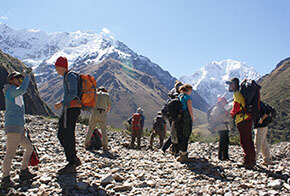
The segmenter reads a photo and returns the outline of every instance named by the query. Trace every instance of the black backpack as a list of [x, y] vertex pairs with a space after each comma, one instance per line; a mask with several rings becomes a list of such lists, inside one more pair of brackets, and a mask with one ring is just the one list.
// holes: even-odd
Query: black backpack
[[267, 125], [271, 123], [276, 116], [276, 110], [268, 104], [264, 103], [264, 105], [267, 111], [267, 113], [269, 113], [267, 118], [263, 121], [263, 124], [267, 126]]
[[167, 118], [168, 120], [172, 121], [176, 121], [180, 119], [181, 119], [182, 115], [182, 104], [179, 98], [180, 97], [172, 97], [174, 98], [170, 98], [168, 102], [162, 107], [161, 111], [163, 116]]
[[162, 117], [159, 116], [155, 118], [154, 121], [153, 125], [153, 129], [158, 130], [163, 130], [164, 128], [164, 121]]
[[245, 109], [244, 107], [242, 113], [250, 113], [252, 117], [253, 122], [256, 122], [258, 118], [260, 109], [260, 92], [261, 86], [256, 83], [255, 80], [247, 79], [246, 79], [241, 83], [240, 88], [240, 92], [243, 96], [245, 99]]
[[90, 141], [90, 145], [89, 148], [93, 150], [97, 150], [101, 149], [102, 145], [102, 141], [101, 140], [102, 136], [100, 132], [99, 132], [97, 128], [93, 131], [93, 133]]

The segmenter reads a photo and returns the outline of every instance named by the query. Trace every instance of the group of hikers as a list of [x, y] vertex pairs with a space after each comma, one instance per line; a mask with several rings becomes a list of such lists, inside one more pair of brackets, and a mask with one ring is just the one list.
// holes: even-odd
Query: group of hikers
[[[105, 153], [109, 150], [107, 132], [107, 113], [110, 111], [112, 103], [109, 94], [106, 89], [102, 86], [96, 89], [96, 84], [90, 75], [80, 75], [68, 69], [68, 62], [66, 58], [61, 56], [55, 61], [55, 69], [57, 73], [63, 77], [63, 85], [64, 93], [63, 100], [54, 105], [56, 112], [62, 108], [62, 113], [58, 123], [58, 127], [57, 136], [64, 151], [68, 164], [57, 172], [61, 174], [75, 173], [77, 167], [81, 165], [81, 161], [77, 156], [76, 148], [75, 131], [76, 122], [81, 112], [81, 108], [85, 105], [90, 107], [91, 111], [88, 129], [84, 145], [87, 150], [91, 150], [91, 141], [95, 134], [95, 129], [98, 123], [101, 129], [101, 145]], [[268, 128], [266, 122], [269, 117], [269, 112], [263, 102], [260, 102], [259, 118], [255, 121], [253, 121], [251, 114], [243, 110], [246, 106], [245, 99], [239, 90], [239, 81], [236, 77], [227, 82], [230, 91], [234, 92], [234, 96], [233, 107], [230, 112], [224, 108], [228, 103], [224, 97], [219, 98], [216, 105], [211, 111], [211, 115], [216, 123], [213, 129], [220, 135], [218, 158], [221, 160], [229, 160], [228, 154], [230, 122], [232, 117], [235, 118], [235, 122], [240, 134], [240, 140], [244, 153], [244, 160], [243, 167], [252, 168], [256, 163], [256, 158], [261, 150], [263, 155], [265, 164], [271, 164], [271, 159], [266, 138]], [[24, 119], [25, 110], [23, 96], [27, 91], [30, 80], [30, 76], [31, 69], [28, 69], [21, 73], [17, 72], [13, 72], [8, 75], [7, 80], [8, 84], [4, 85], [5, 104], [6, 108], [5, 119], [6, 152], [2, 168], [3, 172], [1, 184], [1, 188], [8, 188], [14, 185], [10, 175], [12, 160], [19, 145], [25, 148], [21, 169], [19, 175], [20, 180], [28, 180], [37, 176], [28, 169], [29, 162], [34, 149], [29, 139], [25, 136]], [[168, 99], [166, 103], [158, 113], [154, 120], [149, 147], [153, 149], [153, 143], [154, 137], [158, 135], [160, 140], [160, 148], [164, 153], [171, 145], [171, 151], [178, 157], [177, 160], [183, 163], [189, 161], [188, 154], [188, 145], [194, 119], [192, 107], [192, 100], [190, 95], [193, 89], [190, 84], [183, 84], [177, 80], [174, 87], [168, 94]], [[137, 139], [137, 149], [141, 149], [141, 139], [145, 118], [143, 114], [143, 110], [140, 106], [127, 121], [131, 126], [131, 142], [130, 147], [134, 149], [136, 137]], [[95, 90], [92, 103], [90, 96], [86, 92], [80, 99], [80, 88], [87, 88], [89, 83]], [[166, 133], [166, 120], [168, 120], [170, 125], [170, 135], [164, 144]], [[254, 122], [256, 141], [256, 152], [252, 138], [252, 122]]]

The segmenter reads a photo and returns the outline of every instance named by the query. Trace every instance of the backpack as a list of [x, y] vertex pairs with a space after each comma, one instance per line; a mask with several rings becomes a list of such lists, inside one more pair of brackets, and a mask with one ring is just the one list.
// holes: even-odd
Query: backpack
[[[33, 145], [32, 145], [33, 147], [33, 151], [30, 157], [30, 159], [28, 165], [31, 166], [37, 166], [39, 163], [39, 155], [38, 155], [36, 147]], [[30, 134], [28, 129], [26, 129], [27, 135], [27, 137], [31, 144], [33, 143], [32, 142], [30, 138]]]
[[132, 129], [133, 130], [140, 130], [141, 128], [141, 117], [142, 117], [140, 113], [134, 113], [132, 117], [132, 123], [131, 121]]
[[267, 125], [271, 123], [276, 116], [276, 110], [268, 104], [264, 103], [263, 103], [267, 111], [267, 113], [269, 113], [267, 118], [263, 121], [263, 124], [267, 126]]
[[163, 116], [165, 116], [168, 120], [172, 121], [176, 121], [180, 119], [181, 119], [183, 111], [182, 110], [182, 104], [179, 98], [177, 97], [172, 97], [174, 98], [170, 98], [168, 102], [162, 107], [161, 111]]
[[[86, 75], [80, 74], [73, 72], [73, 73], [77, 75], [78, 81], [78, 97], [80, 101], [80, 102], [84, 109], [87, 108], [95, 107], [96, 103], [97, 94], [96, 93], [96, 88], [97, 84], [95, 79], [94, 77], [90, 75]], [[67, 80], [67, 76], [66, 74], [65, 80], [67, 85], [68, 85]]]
[[102, 145], [102, 139], [101, 141], [102, 136], [100, 132], [99, 132], [97, 128], [95, 129], [94, 129], [90, 142], [89, 148], [94, 150], [94, 149], [98, 150], [101, 149]]
[[164, 121], [162, 117], [159, 116], [154, 119], [153, 128], [155, 130], [159, 130], [157, 131], [162, 130], [164, 129]]
[[241, 83], [240, 88], [240, 92], [243, 96], [245, 99], [245, 108], [242, 108], [242, 113], [250, 113], [252, 118], [253, 122], [256, 122], [258, 118], [260, 109], [260, 92], [261, 86], [256, 83], [255, 80], [247, 79], [246, 79]]

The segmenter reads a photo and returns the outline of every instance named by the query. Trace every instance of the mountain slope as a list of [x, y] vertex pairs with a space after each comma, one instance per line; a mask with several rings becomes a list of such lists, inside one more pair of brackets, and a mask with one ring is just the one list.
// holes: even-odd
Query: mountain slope
[[[25, 107], [27, 115], [28, 114], [41, 115], [47, 116], [51, 116], [55, 115], [53, 113], [46, 104], [40, 97], [38, 91], [34, 76], [32, 76], [32, 79], [29, 85], [28, 91], [27, 92], [24, 96]], [[0, 110], [5, 110], [5, 99], [2, 90], [4, 86], [4, 84], [8, 84], [6, 79], [9, 73], [13, 71], [16, 71], [21, 72], [25, 69], [27, 68], [22, 62], [17, 59], [10, 56], [4, 53], [0, 50], [0, 90], [1, 88], [0, 97]]]
[[289, 81], [290, 77], [290, 59], [281, 61], [272, 72], [264, 77], [259, 82], [262, 87], [261, 92], [261, 99], [275, 108], [277, 112], [277, 116], [274, 122], [269, 126], [273, 129], [278, 130], [283, 130], [280, 134], [276, 134], [276, 136], [281, 138], [284, 134], [290, 141], [290, 85]]
[[[110, 34], [103, 32], [99, 34], [92, 32], [83, 32], [81, 31], [65, 33], [67, 32], [48, 33], [37, 30], [16, 30], [12, 29], [6, 25], [0, 24], [0, 49], [13, 56], [17, 57], [30, 66], [34, 68], [35, 77], [39, 86], [47, 86], [45, 83], [57, 76], [54, 70], [54, 63], [58, 56], [66, 56], [68, 59], [70, 67], [75, 70], [81, 70], [92, 64], [100, 64], [107, 59], [114, 59], [134, 69], [142, 72], [155, 78], [158, 83], [163, 86], [169, 91], [173, 86], [176, 78], [172, 77], [168, 72], [163, 70], [160, 66], [150, 61], [150, 59], [136, 53], [123, 43], [113, 38]], [[200, 97], [198, 93], [194, 91], [192, 95], [193, 101], [193, 107], [203, 111], [206, 111], [208, 107], [207, 103]], [[52, 89], [47, 89], [48, 91], [52, 91]]]
[[201, 97], [205, 100], [211, 105], [215, 104], [219, 96], [225, 96], [229, 99], [232, 95], [227, 91], [228, 86], [225, 83], [225, 81], [233, 77], [237, 77], [241, 81], [246, 78], [257, 79], [261, 76], [255, 71], [253, 67], [251, 67], [244, 63], [234, 60], [229, 59], [227, 60], [223, 60], [218, 62], [214, 61], [208, 64], [201, 68], [192, 75], [188, 76], [184, 76], [180, 78], [181, 81], [192, 84], [194, 88]]
[[[114, 59], [110, 58], [99, 64], [93, 63], [79, 69], [73, 69], [77, 72], [81, 71], [81, 73], [89, 73], [96, 78], [98, 86], [105, 86], [108, 90], [112, 99], [112, 109], [109, 113], [108, 120], [110, 125], [118, 127], [129, 117], [134, 113], [139, 106], [143, 108], [146, 119], [145, 123], [147, 128], [152, 126], [153, 119], [161, 108], [167, 98], [167, 93], [168, 91], [158, 80], [151, 76], [126, 65]], [[52, 107], [54, 103], [58, 100], [62, 94], [62, 80], [61, 76], [56, 78], [52, 78], [39, 88], [44, 100]], [[204, 113], [194, 110], [197, 116], [197, 121], [201, 123], [204, 122]]]

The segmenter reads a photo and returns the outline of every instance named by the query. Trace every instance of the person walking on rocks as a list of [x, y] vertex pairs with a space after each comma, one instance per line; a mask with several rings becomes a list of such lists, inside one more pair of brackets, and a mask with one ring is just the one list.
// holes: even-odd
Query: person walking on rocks
[[184, 162], [190, 161], [188, 159], [188, 153], [187, 153], [189, 138], [192, 132], [192, 124], [194, 121], [192, 106], [192, 101], [190, 95], [192, 92], [192, 86], [189, 84], [183, 84], [178, 90], [182, 93], [178, 96], [182, 104], [182, 109], [183, 111], [182, 116], [182, 120], [178, 123], [176, 124], [180, 124], [182, 125], [177, 125], [178, 129], [177, 133], [179, 149], [181, 154], [180, 155], [177, 159], [177, 161]]
[[[173, 154], [177, 155], [179, 152], [178, 142], [177, 140], [176, 127], [175, 123], [171, 122], [173, 121], [169, 119], [169, 123], [171, 128], [170, 130], [171, 134], [168, 138], [165, 143], [162, 147], [162, 151], [165, 152], [172, 144], [171, 150], [172, 148], [172, 154]], [[168, 94], [169, 99], [167, 101], [166, 105], [168, 105], [168, 104], [172, 99], [176, 98], [180, 94], [179, 89], [183, 84], [178, 80], [176, 80], [175, 83], [174, 88], [172, 88], [170, 92]]]
[[58, 131], [57, 136], [61, 144], [64, 149], [65, 154], [68, 164], [57, 172], [60, 174], [75, 173], [77, 166], [81, 165], [81, 160], [77, 157], [75, 135], [75, 127], [77, 119], [80, 114], [80, 110], [81, 106], [80, 101], [78, 97], [78, 78], [77, 74], [68, 70], [68, 62], [66, 58], [61, 56], [56, 60], [55, 65], [56, 72], [60, 75], [64, 77], [63, 82], [64, 93], [64, 97], [62, 101], [55, 104], [54, 107], [57, 111], [62, 107], [62, 114], [58, 124]]
[[4, 85], [3, 92], [5, 96], [5, 105], [6, 109], [5, 116], [5, 133], [7, 138], [6, 143], [6, 153], [2, 167], [3, 172], [1, 184], [1, 188], [5, 189], [13, 186], [14, 182], [10, 178], [10, 173], [12, 160], [16, 153], [16, 151], [19, 145], [25, 148], [25, 152], [23, 157], [22, 164], [19, 176], [20, 180], [27, 180], [37, 176], [29, 171], [28, 166], [31, 155], [33, 151], [33, 147], [28, 138], [24, 136], [25, 110], [23, 96], [27, 91], [30, 82], [30, 78], [29, 74], [32, 70], [30, 69], [21, 74], [17, 72], [13, 72], [8, 75], [7, 80], [9, 84]]
[[161, 111], [159, 111], [156, 116], [153, 123], [153, 129], [150, 138], [150, 144], [149, 148], [152, 148], [153, 146], [154, 137], [158, 135], [159, 136], [160, 144], [159, 148], [161, 148], [163, 145], [164, 140], [166, 133], [166, 121], [163, 119]]
[[268, 145], [267, 138], [268, 126], [268, 122], [272, 122], [268, 120], [270, 118], [269, 114], [270, 114], [269, 108], [267, 111], [267, 108], [265, 104], [261, 101], [260, 104], [260, 109], [258, 121], [256, 122], [254, 127], [255, 137], [256, 157], [257, 159], [259, 154], [261, 151], [263, 158], [265, 166], [266, 165], [270, 165], [273, 163], [272, 162]]
[[219, 143], [218, 156], [219, 160], [229, 160], [228, 152], [229, 144], [229, 132], [231, 129], [230, 120], [231, 122], [231, 117], [229, 112], [225, 110], [224, 106], [228, 104], [228, 103], [225, 97], [220, 97], [217, 102], [216, 106], [211, 110], [211, 115], [210, 113], [211, 118], [214, 122], [215, 126], [214, 129], [219, 135]]
[[256, 165], [254, 144], [252, 138], [252, 122], [251, 115], [248, 113], [242, 112], [243, 108], [245, 108], [245, 99], [241, 93], [239, 91], [239, 79], [237, 78], [233, 78], [225, 83], [229, 85], [229, 90], [230, 92], [234, 92], [233, 99], [234, 97], [234, 102], [233, 107], [230, 113], [233, 118], [235, 118], [235, 122], [237, 126], [238, 130], [240, 134], [240, 142], [244, 152], [244, 161], [242, 165], [244, 167], [248, 168], [252, 168]]
[[131, 126], [132, 133], [131, 138], [131, 142], [130, 147], [133, 148], [134, 148], [135, 142], [136, 137], [137, 139], [137, 149], [140, 150], [141, 148], [141, 138], [144, 125], [145, 117], [143, 115], [143, 109], [139, 107], [135, 113], [128, 119], [128, 122]]
[[98, 123], [99, 123], [102, 133], [102, 146], [104, 151], [108, 151], [108, 146], [107, 127], [107, 113], [108, 113], [110, 109], [112, 104], [109, 93], [108, 92], [102, 85], [101, 87], [99, 87], [97, 91], [97, 95], [96, 106], [93, 108], [92, 113], [90, 117], [89, 124], [88, 132], [86, 136], [85, 143], [85, 148], [89, 150], [90, 141], [94, 130]]

